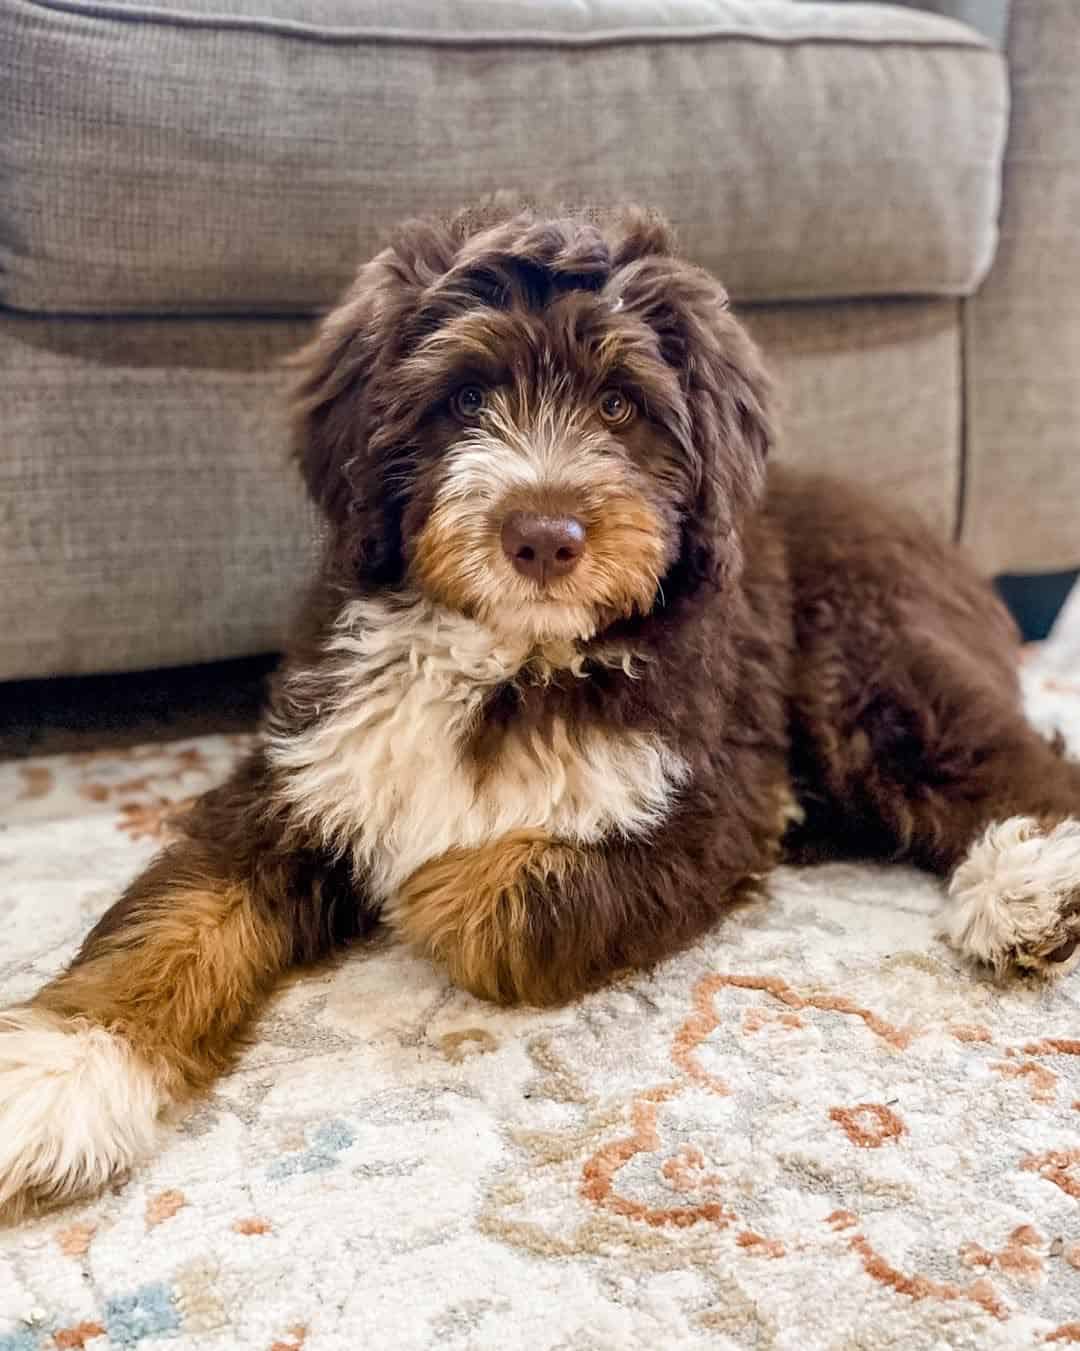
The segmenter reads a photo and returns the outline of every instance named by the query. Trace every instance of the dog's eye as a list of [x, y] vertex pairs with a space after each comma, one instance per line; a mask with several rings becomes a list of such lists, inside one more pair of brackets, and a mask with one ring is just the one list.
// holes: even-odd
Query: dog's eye
[[635, 414], [636, 410], [632, 401], [620, 391], [613, 389], [609, 389], [602, 392], [598, 406], [600, 415], [604, 422], [613, 427], [623, 426], [630, 422]]
[[455, 415], [463, 421], [473, 421], [483, 412], [487, 401], [485, 391], [478, 385], [466, 385], [458, 389], [451, 401], [451, 406]]

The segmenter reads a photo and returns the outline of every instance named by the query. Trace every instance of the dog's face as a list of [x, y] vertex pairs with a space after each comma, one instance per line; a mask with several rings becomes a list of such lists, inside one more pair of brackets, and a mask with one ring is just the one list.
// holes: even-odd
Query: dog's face
[[590, 638], [620, 618], [646, 613], [673, 593], [719, 581], [739, 567], [738, 523], [758, 497], [769, 438], [766, 379], [752, 344], [727, 310], [724, 292], [710, 277], [672, 257], [667, 229], [639, 212], [607, 230], [577, 219], [541, 220], [526, 213], [485, 225], [464, 217], [448, 226], [414, 225], [362, 270], [352, 291], [298, 360], [304, 372], [297, 403], [297, 447], [310, 489], [326, 512], [359, 582], [370, 587], [408, 585], [503, 632], [539, 642]]

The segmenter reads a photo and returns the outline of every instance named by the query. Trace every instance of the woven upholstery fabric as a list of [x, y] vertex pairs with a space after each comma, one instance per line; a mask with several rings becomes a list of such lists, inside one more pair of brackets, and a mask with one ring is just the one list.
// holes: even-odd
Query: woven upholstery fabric
[[742, 317], [764, 349], [778, 381], [781, 415], [779, 459], [868, 484], [892, 501], [915, 508], [944, 535], [955, 532], [960, 475], [961, 346], [960, 341], [960, 301], [842, 303], [809, 307], [772, 306], [746, 310]]
[[0, 678], [107, 671], [178, 664], [271, 650], [279, 644], [300, 587], [308, 572], [317, 527], [302, 498], [299, 477], [286, 461], [279, 356], [301, 342], [307, 326], [299, 323], [54, 321], [6, 318], [0, 322], [0, 395], [4, 442], [0, 465]]
[[[269, 651], [279, 646], [312, 565], [318, 531], [293, 467], [285, 459], [283, 355], [303, 341], [310, 327], [302, 321], [60, 320], [10, 318], [0, 321], [0, 396], [7, 451], [0, 468], [0, 678], [137, 669]], [[956, 302], [882, 303], [754, 310], [746, 318], [768, 347], [785, 392], [791, 436], [779, 454], [793, 461], [853, 475], [919, 505], [941, 528], [950, 528], [956, 469], [958, 389]]]
[[325, 0], [204, 0], [188, 5], [92, 4], [77, 0], [0, 0], [0, 46], [7, 70], [0, 91], [0, 303], [51, 313], [305, 312], [330, 302], [392, 224], [410, 214], [447, 210], [496, 190], [601, 206], [640, 198], [672, 216], [687, 254], [719, 273], [737, 300], [970, 293], [992, 261], [1008, 83], [1001, 55], [973, 30], [937, 16], [888, 6], [791, 4], [784, 0], [553, 0], [549, 3]]
[[963, 536], [983, 566], [1000, 571], [1042, 571], [1080, 566], [1080, 138], [1080, 81], [1077, 76], [1077, 55], [1080, 51], [1080, 4], [1075, 0], [1013, 0], [1009, 52], [1014, 89], [1013, 117], [1007, 157], [999, 258], [983, 289], [967, 307], [968, 464]]

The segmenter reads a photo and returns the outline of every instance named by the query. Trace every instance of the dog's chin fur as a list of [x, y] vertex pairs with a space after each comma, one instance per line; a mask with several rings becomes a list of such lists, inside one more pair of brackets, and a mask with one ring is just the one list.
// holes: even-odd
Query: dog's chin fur
[[577, 655], [575, 646], [594, 638], [606, 619], [589, 605], [541, 599], [527, 601], [513, 614], [505, 614], [501, 607], [485, 606], [480, 613], [481, 619], [500, 637], [511, 641], [518, 639], [526, 643], [542, 657], [546, 656], [557, 664], [572, 665]]
[[[515, 578], [507, 586], [503, 578], [483, 578], [472, 583], [476, 599], [463, 597], [461, 590], [419, 586], [433, 603], [442, 605], [482, 624], [501, 642], [524, 645], [532, 652], [542, 656], [545, 649], [575, 649], [596, 639], [612, 626], [637, 614], [648, 614], [651, 604], [640, 606], [629, 600], [617, 607], [548, 594], [538, 594], [538, 587]], [[563, 587], [563, 596], [572, 589]]]
[[[530, 588], [525, 595], [514, 594], [512, 603], [501, 605], [489, 602], [467, 607], [460, 612], [485, 626], [499, 642], [524, 647], [530, 656], [558, 667], [572, 667], [580, 662], [582, 646], [593, 642], [614, 624], [639, 612], [629, 604], [619, 611], [583, 602], [535, 596]], [[437, 594], [431, 600], [436, 604], [444, 603]]]
[[[144, 871], [90, 932], [73, 963], [26, 1007], [0, 1018], [0, 1212], [104, 1186], [150, 1148], [159, 1109], [206, 1086], [227, 1067], [241, 1033], [284, 969], [322, 956], [383, 920], [477, 995], [509, 1002], [558, 1003], [691, 944], [780, 860], [856, 853], [907, 859], [951, 881], [944, 936], [960, 953], [1001, 973], [1026, 968], [1057, 976], [1080, 963], [1080, 770], [1026, 725], [1019, 701], [1016, 631], [1003, 608], [962, 557], [919, 522], [837, 482], [765, 467], [772, 436], [769, 378], [716, 281], [676, 258], [669, 232], [651, 216], [635, 213], [610, 225], [526, 215], [411, 226], [369, 265], [302, 355], [295, 418], [298, 458], [329, 529], [324, 570], [277, 679], [257, 746], [226, 783], [196, 802], [176, 842]], [[510, 510], [573, 515], [584, 530], [584, 554], [542, 599], [500, 549], [500, 522]], [[470, 426], [457, 414], [466, 382], [486, 391]], [[629, 397], [637, 414], [612, 425], [611, 389]]]

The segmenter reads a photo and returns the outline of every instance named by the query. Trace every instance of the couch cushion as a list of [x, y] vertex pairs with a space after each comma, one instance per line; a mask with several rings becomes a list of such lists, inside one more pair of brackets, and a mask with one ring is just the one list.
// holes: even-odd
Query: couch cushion
[[272, 650], [279, 645], [316, 557], [321, 531], [286, 452], [283, 357], [309, 337], [310, 321], [82, 320], [0, 316], [0, 397], [5, 450], [0, 459], [0, 679], [157, 667]]
[[448, 209], [495, 189], [578, 202], [646, 201], [671, 215], [689, 255], [721, 274], [738, 300], [910, 293], [963, 294], [974, 288], [992, 260], [1007, 84], [1000, 55], [972, 30], [936, 16], [878, 5], [799, 5], [785, 0], [366, 0], [188, 0], [184, 3], [89, 3], [84, 0], [0, 0], [0, 48], [8, 68], [0, 93], [0, 302], [30, 310], [61, 312], [306, 312], [329, 303], [393, 222], [406, 215]]
[[956, 530], [961, 471], [959, 424], [961, 404], [961, 301], [876, 300], [807, 305], [773, 305], [744, 309], [740, 316], [764, 350], [779, 384], [780, 436], [776, 452], [779, 460], [870, 486], [886, 500], [914, 508], [944, 536]]

